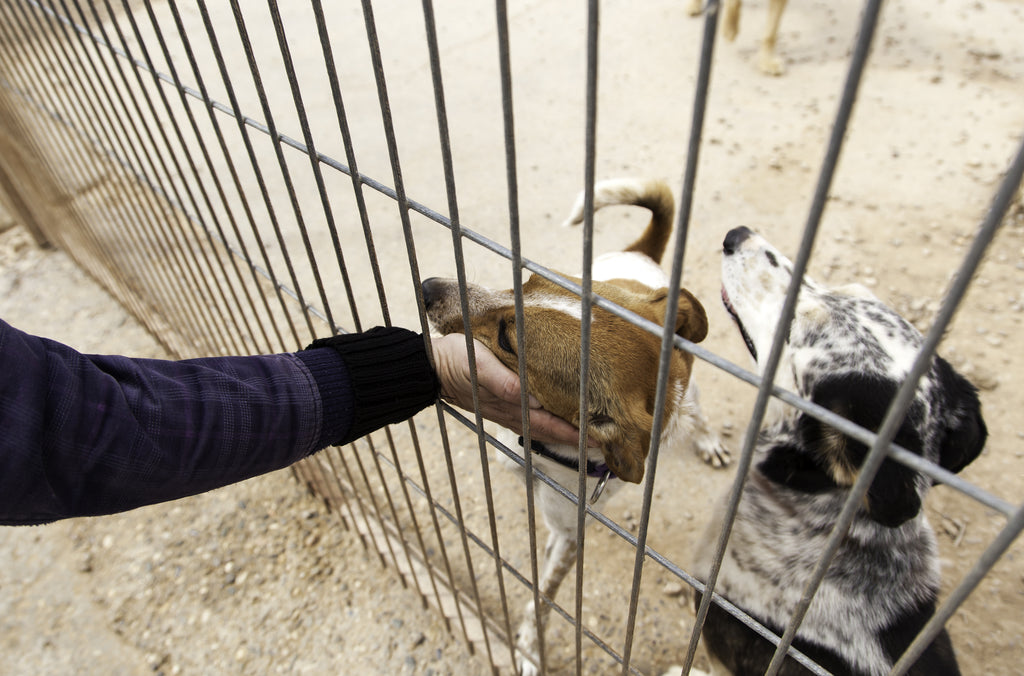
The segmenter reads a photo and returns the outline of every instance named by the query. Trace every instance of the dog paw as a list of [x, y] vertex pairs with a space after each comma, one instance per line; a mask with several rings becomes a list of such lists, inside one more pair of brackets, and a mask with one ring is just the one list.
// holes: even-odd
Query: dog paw
[[[536, 676], [541, 673], [538, 643], [539, 643], [537, 629], [532, 620], [526, 619], [520, 624], [515, 636], [516, 649], [515, 654], [517, 675], [525, 676]], [[532, 617], [532, 607], [529, 607], [526, 617]]]
[[733, 2], [727, 2], [725, 6], [725, 11], [721, 29], [723, 36], [728, 42], [734, 42], [739, 32], [740, 14], [740, 4], [737, 0]]
[[782, 76], [785, 72], [785, 66], [783, 60], [770, 51], [761, 51], [759, 55], [758, 66], [763, 73], [772, 76]]
[[517, 650], [516, 655], [516, 668], [518, 676], [538, 676], [541, 672], [539, 667], [533, 660]]
[[725, 447], [720, 438], [715, 438], [699, 440], [695, 445], [695, 449], [699, 457], [707, 464], [715, 468], [723, 468], [729, 465], [732, 461], [731, 452]]

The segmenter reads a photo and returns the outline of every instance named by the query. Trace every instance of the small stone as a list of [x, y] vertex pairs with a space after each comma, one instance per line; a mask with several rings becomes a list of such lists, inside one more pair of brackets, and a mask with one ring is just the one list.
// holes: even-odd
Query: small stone
[[676, 597], [681, 595], [685, 590], [684, 585], [678, 582], [668, 582], [662, 589], [663, 594], [670, 597]]

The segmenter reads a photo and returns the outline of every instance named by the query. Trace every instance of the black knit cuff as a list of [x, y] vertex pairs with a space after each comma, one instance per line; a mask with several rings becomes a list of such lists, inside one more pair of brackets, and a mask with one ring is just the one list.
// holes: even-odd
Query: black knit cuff
[[333, 445], [348, 443], [386, 425], [403, 421], [433, 403], [438, 396], [439, 384], [427, 356], [423, 336], [403, 328], [393, 327], [377, 327], [365, 332], [341, 335], [316, 340], [306, 349], [331, 348], [339, 354], [347, 367], [354, 402], [351, 424], [342, 439], [329, 442]]

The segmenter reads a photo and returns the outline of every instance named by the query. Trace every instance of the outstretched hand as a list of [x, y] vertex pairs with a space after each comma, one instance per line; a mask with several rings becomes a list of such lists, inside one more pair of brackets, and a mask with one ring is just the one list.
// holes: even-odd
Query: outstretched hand
[[[518, 375], [503, 364], [480, 341], [474, 341], [480, 412], [483, 417], [522, 434], [521, 383]], [[441, 387], [441, 398], [465, 410], [473, 410], [473, 394], [466, 341], [464, 334], [449, 334], [432, 340], [434, 361]], [[543, 409], [538, 401], [531, 395], [528, 402], [531, 437], [537, 441], [575, 445], [579, 443], [579, 430], [568, 422]]]

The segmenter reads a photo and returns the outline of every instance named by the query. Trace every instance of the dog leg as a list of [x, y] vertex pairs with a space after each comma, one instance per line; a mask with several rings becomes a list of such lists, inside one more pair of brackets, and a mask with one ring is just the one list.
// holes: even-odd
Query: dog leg
[[777, 35], [782, 15], [786, 5], [786, 0], [770, 0], [769, 11], [759, 55], [759, 67], [766, 75], [781, 76], [785, 70], [784, 61], [776, 55], [776, 45]]
[[730, 42], [734, 41], [739, 31], [741, 0], [726, 0], [724, 7], [724, 15], [722, 29], [724, 37]]
[[[549, 534], [544, 553], [544, 564], [539, 583], [540, 594], [553, 600], [562, 582], [575, 563], [577, 556], [577, 539], [564, 533], [553, 531]], [[539, 610], [539, 619], [535, 611], [534, 603], [532, 599], [526, 606], [523, 618], [516, 635], [517, 661], [518, 673], [524, 676], [535, 676], [541, 673], [539, 650], [539, 635], [543, 631], [550, 613], [550, 606], [542, 601]]]
[[699, 399], [699, 389], [695, 382], [691, 379], [682, 401], [683, 410], [675, 418], [680, 429], [671, 431], [677, 438], [689, 440], [698, 456], [706, 463], [716, 468], [722, 468], [731, 463], [731, 453], [725, 446], [719, 434], [713, 430], [701, 407]]
[[702, 13], [704, 8], [704, 4], [703, 0], [691, 0], [687, 11], [690, 16], [698, 16]]

